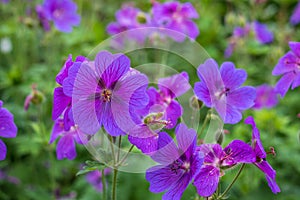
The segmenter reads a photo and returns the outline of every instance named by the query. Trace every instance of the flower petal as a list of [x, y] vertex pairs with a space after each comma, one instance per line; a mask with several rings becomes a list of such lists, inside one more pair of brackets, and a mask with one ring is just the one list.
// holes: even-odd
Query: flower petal
[[231, 90], [233, 90], [239, 87], [244, 83], [247, 78], [247, 74], [245, 70], [241, 69], [236, 69], [234, 64], [231, 62], [224, 62], [221, 66], [220, 71], [222, 79], [226, 88], [228, 88]]
[[212, 105], [211, 98], [211, 94], [210, 96], [209, 90], [204, 82], [196, 82], [194, 86], [194, 92], [199, 100], [201, 100], [207, 107], [211, 107]]
[[107, 51], [101, 51], [96, 55], [95, 62], [95, 69], [98, 77], [100, 77], [105, 83], [106, 87], [110, 88], [117, 81], [124, 75], [129, 71], [130, 65], [130, 61], [128, 57], [122, 54], [114, 54], [114, 55]]
[[296, 76], [297, 75], [293, 72], [289, 72], [285, 74], [281, 77], [281, 78], [277, 83], [275, 87], [275, 91], [281, 95], [281, 97], [284, 97], [291, 85], [293, 81]]
[[196, 177], [194, 183], [193, 183], [196, 188], [199, 195], [203, 197], [208, 197], [210, 196], [216, 191], [219, 181], [220, 172], [219, 169], [212, 166], [207, 165], [207, 166], [202, 167], [200, 172], [199, 173]]
[[267, 182], [268, 182], [268, 186], [271, 188], [272, 192], [276, 194], [276, 193], [281, 192], [281, 191], [278, 185], [277, 184], [275, 179], [272, 179], [268, 176], [266, 176]]
[[[289, 46], [291, 50], [292, 50], [295, 55], [297, 55], [297, 57], [300, 57], [300, 42], [295, 42], [291, 41], [290, 43], [289, 41]], [[300, 5], [299, 3], [299, 7], [300, 9]]]
[[70, 134], [62, 137], [61, 138], [57, 144], [56, 152], [57, 154], [57, 159], [60, 160], [65, 159], [63, 158], [68, 158], [69, 160], [73, 160], [76, 156], [76, 152], [74, 139], [72, 135]]
[[297, 69], [298, 64], [297, 63], [297, 56], [291, 51], [290, 51], [284, 55], [284, 56], [280, 58], [277, 64], [274, 68], [272, 72], [272, 75], [276, 76], [279, 75], [289, 72], [294, 71], [296, 69]]
[[250, 108], [254, 105], [254, 101], [256, 97], [256, 89], [253, 87], [249, 86], [245, 86], [236, 89], [231, 92], [228, 93], [227, 98], [227, 103], [241, 110], [245, 110]]
[[197, 138], [196, 135], [196, 131], [192, 129], [188, 129], [188, 128], [184, 123], [180, 123], [176, 128], [176, 137], [178, 145], [179, 150], [185, 154], [188, 160], [189, 159], [192, 157], [196, 146], [196, 142]]
[[168, 106], [166, 110], [166, 120], [170, 121], [172, 123], [170, 123], [164, 128], [170, 129], [176, 126], [178, 118], [182, 115], [183, 111], [183, 110], [182, 106], [177, 102], [178, 101], [172, 100], [170, 104]]
[[[235, 124], [239, 122], [242, 118], [242, 116], [241, 111], [234, 107], [229, 104], [227, 104], [226, 107], [226, 113], [225, 120], [223, 117], [224, 123], [229, 124]], [[219, 110], [218, 113], [220, 113]]]
[[66, 108], [71, 102], [71, 98], [70, 97], [65, 95], [62, 87], [58, 87], [54, 89], [53, 100], [52, 116], [52, 120], [56, 120], [63, 112]]
[[244, 142], [240, 140], [233, 140], [230, 144], [226, 146], [223, 151], [228, 155], [230, 155], [229, 159], [225, 159], [223, 162], [224, 167], [225, 166], [229, 166], [238, 163], [252, 163], [256, 161], [256, 156], [252, 149], [252, 147]]
[[51, 144], [52, 143], [56, 140], [59, 136], [60, 135], [64, 133], [64, 124], [63, 119], [57, 119], [55, 122], [53, 127], [52, 130], [49, 143]]
[[0, 138], [0, 161], [5, 159], [6, 157], [7, 149], [5, 144]]
[[191, 180], [191, 178], [190, 174], [185, 174], [181, 176], [180, 179], [175, 182], [176, 183], [172, 185], [167, 192], [163, 195], [162, 200], [180, 200], [183, 193], [189, 184]]
[[292, 89], [294, 89], [299, 86], [300, 86], [300, 74], [299, 72], [293, 82], [292, 87]]
[[2, 102], [0, 101], [1, 102], [0, 109], [0, 136], [2, 137], [9, 138], [16, 137], [17, 133], [17, 128], [14, 122], [14, 118], [12, 114], [5, 108], [1, 107], [2, 106]]

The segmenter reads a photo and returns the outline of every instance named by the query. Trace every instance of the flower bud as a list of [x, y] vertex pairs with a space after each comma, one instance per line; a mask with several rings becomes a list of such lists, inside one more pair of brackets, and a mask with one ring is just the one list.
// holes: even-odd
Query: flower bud
[[198, 100], [196, 96], [192, 96], [189, 101], [189, 104], [192, 109], [196, 110], [200, 110], [203, 105], [203, 102], [199, 100]]

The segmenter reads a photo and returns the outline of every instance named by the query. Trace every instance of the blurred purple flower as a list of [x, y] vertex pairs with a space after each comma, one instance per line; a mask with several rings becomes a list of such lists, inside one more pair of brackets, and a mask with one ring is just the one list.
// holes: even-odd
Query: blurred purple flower
[[198, 151], [202, 152], [205, 156], [204, 158], [204, 162], [199, 173], [195, 178], [194, 184], [197, 189], [197, 191], [200, 196], [207, 197], [211, 196], [216, 190], [219, 183], [219, 178], [224, 175], [223, 169], [227, 169], [236, 165], [240, 163], [253, 163], [255, 160], [255, 155], [250, 145], [249, 145], [242, 141], [238, 140], [233, 140], [229, 145], [222, 150], [222, 147], [218, 144], [204, 144], [199, 147]]
[[298, 1], [298, 3], [295, 8], [291, 17], [290, 18], [290, 23], [293, 25], [297, 25], [300, 21], [300, 1]]
[[254, 104], [254, 102], [256, 95], [255, 87], [247, 86], [240, 87], [245, 81], [247, 77], [246, 71], [242, 69], [235, 69], [234, 63], [228, 62], [224, 62], [221, 66], [220, 71], [218, 68], [218, 64], [212, 59], [207, 59], [204, 64], [201, 64], [198, 68], [197, 72], [201, 82], [196, 82], [194, 87], [194, 91], [198, 99], [205, 103], [206, 107], [214, 107], [221, 117], [224, 123], [234, 124], [239, 122], [242, 118], [241, 111], [251, 108]]
[[152, 21], [152, 25], [165, 28], [174, 30], [180, 32], [181, 32], [189, 36], [190, 38], [195, 39], [199, 34], [199, 30], [196, 23], [191, 20], [199, 18], [199, 16], [196, 10], [191, 3], [187, 2], [186, 3], [182, 3], [175, 1], [170, 1], [161, 4], [156, 2], [154, 4], [152, 10], [153, 17]]
[[49, 143], [53, 143], [60, 135], [61, 137], [56, 148], [57, 159], [60, 160], [66, 158], [70, 160], [72, 160], [77, 156], [76, 151], [75, 142], [79, 144], [83, 144], [87, 143], [87, 135], [83, 134], [77, 126], [73, 126], [68, 130], [70, 131], [66, 131], [64, 127], [64, 120], [60, 118], [56, 120], [52, 130]]
[[270, 43], [272, 42], [274, 38], [273, 33], [269, 30], [268, 29], [266, 25], [258, 22], [259, 21], [254, 21], [253, 24], [253, 29], [256, 36], [256, 38], [261, 44], [265, 44]]
[[0, 180], [4, 180], [15, 185], [19, 185], [21, 182], [19, 178], [12, 176], [8, 175], [4, 170], [0, 170]]
[[[87, 182], [91, 184], [98, 192], [102, 192], [103, 191], [102, 176], [102, 171], [97, 170], [93, 170], [95, 171], [89, 172], [90, 173], [86, 174], [86, 178]], [[111, 173], [111, 169], [110, 168], [106, 168], [105, 170], [104, 168], [104, 174], [107, 175]]]
[[36, 105], [42, 103], [43, 99], [44, 101], [44, 96], [37, 88], [37, 84], [32, 84], [31, 89], [32, 87], [32, 91], [26, 98], [24, 104], [24, 110], [26, 111], [28, 110], [31, 103]]
[[43, 4], [44, 5], [39, 6], [39, 4], [36, 8], [37, 13], [40, 20], [43, 25], [44, 29], [47, 30], [49, 29], [49, 24], [47, 24], [46, 20], [51, 21], [53, 21], [55, 26], [59, 31], [64, 32], [71, 32], [72, 30], [72, 26], [78, 26], [80, 23], [80, 16], [76, 13], [77, 9], [77, 5], [71, 0], [45, 0]]
[[[0, 136], [6, 138], [11, 138], [16, 137], [17, 133], [17, 128], [14, 122], [14, 118], [12, 114], [6, 109], [2, 107], [3, 103], [0, 99]], [[6, 157], [7, 149], [5, 144], [0, 138], [0, 161], [5, 159]]]
[[266, 160], [266, 155], [267, 155], [263, 147], [262, 143], [260, 139], [260, 133], [258, 129], [252, 116], [250, 116], [245, 119], [245, 123], [251, 125], [252, 125], [253, 132], [252, 137], [252, 145], [256, 156], [256, 160], [254, 163], [254, 165], [258, 167], [265, 175], [269, 186], [271, 188], [272, 192], [276, 194], [276, 193], [280, 192], [280, 189], [276, 182], [275, 177], [276, 179], [276, 172]]
[[75, 123], [79, 126], [81, 130], [88, 134], [95, 134], [101, 127], [103, 125], [106, 131], [113, 136], [123, 135], [136, 125], [131, 120], [130, 122], [132, 112], [136, 109], [140, 109], [148, 103], [148, 98], [146, 94], [146, 89], [148, 85], [148, 78], [143, 74], [130, 71], [130, 61], [128, 57], [123, 54], [112, 54], [106, 51], [101, 51], [96, 56], [95, 61], [88, 62], [84, 62], [80, 65], [73, 65], [70, 69], [67, 77], [63, 83], [64, 93], [68, 96], [72, 96], [72, 110]]
[[138, 122], [139, 125], [130, 130], [128, 139], [131, 143], [135, 145], [145, 153], [149, 153], [153, 152], [157, 150], [157, 144], [159, 136], [158, 132], [164, 127], [170, 129], [176, 126], [178, 118], [183, 114], [183, 107], [174, 99], [182, 95], [190, 89], [189, 78], [187, 72], [183, 72], [169, 77], [159, 79], [158, 84], [159, 92], [154, 87], [150, 87], [147, 91], [149, 98], [149, 103], [143, 110], [144, 116], [142, 114], [143, 120]]
[[49, 22], [46, 17], [44, 7], [43, 9], [42, 5], [37, 5], [35, 9], [37, 13], [38, 17], [39, 20], [45, 31], [50, 31], [51, 27]]
[[189, 129], [183, 124], [179, 124], [176, 129], [176, 137], [178, 145], [176, 145], [170, 136], [166, 132], [161, 132], [160, 135], [158, 144], [160, 149], [152, 156], [152, 159], [160, 164], [151, 168], [147, 169], [146, 174], [146, 180], [150, 182], [150, 186], [149, 191], [156, 193], [166, 191], [162, 198], [164, 200], [170, 199], [175, 200], [179, 200], [185, 190], [189, 184], [198, 173], [201, 166], [203, 162], [203, 155], [198, 151], [196, 151], [196, 133], [193, 129]]
[[75, 65], [80, 66], [82, 62], [87, 61], [86, 57], [81, 56], [77, 56], [74, 62], [72, 60], [72, 55], [69, 55], [69, 56], [64, 65], [56, 77], [56, 81], [60, 86], [55, 88], [54, 90], [53, 101], [52, 116], [52, 120], [56, 120], [57, 119], [64, 113], [64, 118], [63, 116], [64, 121], [64, 125], [65, 131], [67, 131], [71, 129], [69, 128], [75, 124], [73, 119], [71, 107], [72, 107], [72, 97], [70, 94], [69, 96], [64, 93], [64, 90], [62, 86], [64, 81], [68, 76], [69, 69], [75, 64]]
[[264, 84], [257, 87], [256, 88], [256, 94], [255, 105], [251, 108], [258, 109], [267, 108], [271, 108], [275, 106], [278, 102], [277, 94], [272, 86], [266, 85], [268, 84]]
[[277, 83], [275, 87], [275, 91], [279, 93], [283, 98], [290, 87], [293, 89], [299, 86], [300, 84], [300, 42], [289, 42], [289, 45], [291, 50], [282, 57], [279, 60], [272, 72], [272, 75], [278, 76], [279, 75], [283, 75], [279, 81]]

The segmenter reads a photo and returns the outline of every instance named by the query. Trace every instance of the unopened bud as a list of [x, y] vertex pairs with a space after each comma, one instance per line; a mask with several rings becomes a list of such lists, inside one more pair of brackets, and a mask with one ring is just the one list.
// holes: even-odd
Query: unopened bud
[[27, 111], [29, 107], [30, 103], [35, 104], [33, 105], [38, 105], [42, 103], [43, 102], [45, 98], [43, 94], [44, 93], [42, 93], [38, 90], [37, 89], [36, 83], [32, 85], [32, 90], [31, 94], [28, 95], [25, 100], [24, 105], [24, 110]]
[[189, 104], [192, 109], [197, 110], [201, 109], [202, 105], [203, 107], [203, 102], [199, 100], [198, 100], [196, 96], [192, 96], [189, 101]]
[[215, 136], [215, 139], [218, 144], [222, 145], [222, 144], [224, 140], [224, 134], [223, 130], [221, 130], [217, 132]]

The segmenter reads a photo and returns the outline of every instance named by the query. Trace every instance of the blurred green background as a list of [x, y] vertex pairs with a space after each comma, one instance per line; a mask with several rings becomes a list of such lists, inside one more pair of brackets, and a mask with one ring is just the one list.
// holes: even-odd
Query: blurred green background
[[[12, 0], [6, 4], [0, 3], [0, 40], [10, 40], [12, 47], [11, 51], [7, 52], [0, 51], [0, 99], [4, 102], [4, 106], [14, 114], [15, 122], [18, 127], [18, 134], [16, 138], [5, 139], [1, 138], [7, 144], [8, 152], [6, 160], [0, 162], [0, 170], [3, 175], [0, 179], [0, 199], [6, 200], [13, 199], [58, 199], [71, 194], [70, 199], [101, 199], [101, 193], [97, 192], [86, 180], [84, 176], [75, 176], [82, 163], [93, 158], [83, 146], [77, 145], [77, 158], [72, 161], [66, 159], [57, 161], [55, 151], [55, 144], [48, 144], [53, 123], [51, 119], [52, 99], [53, 90], [56, 85], [55, 78], [69, 54], [87, 56], [94, 47], [110, 36], [105, 31], [108, 22], [115, 21], [115, 13], [126, 1], [76, 0], [81, 18], [80, 26], [74, 28], [73, 32], [68, 34], [57, 31], [52, 24], [51, 32], [45, 32], [40, 25], [35, 12], [35, 5], [43, 2], [36, 0], [27, 1], [19, 0]], [[277, 82], [278, 77], [273, 77], [271, 73], [279, 58], [289, 50], [288, 41], [300, 41], [300, 26], [290, 26], [289, 18], [298, 1], [289, 0], [263, 1], [261, 2], [253, 0], [246, 1], [234, 0], [221, 1], [197, 0], [190, 0], [201, 17], [195, 21], [201, 31], [197, 41], [208, 53], [213, 58], [220, 64], [225, 61], [233, 61], [237, 67], [245, 69], [248, 73], [247, 85], [257, 86], [266, 83], [273, 85]], [[245, 111], [244, 116], [253, 115], [261, 132], [261, 139], [266, 149], [271, 146], [275, 147], [277, 155], [274, 159], [268, 156], [268, 160], [277, 172], [277, 182], [282, 192], [276, 195], [272, 194], [262, 173], [253, 166], [247, 166], [243, 173], [230, 192], [229, 199], [267, 199], [298, 200], [300, 195], [300, 145], [299, 141], [300, 119], [296, 117], [300, 110], [300, 87], [288, 92], [275, 108], [257, 111], [251, 110]], [[224, 51], [228, 43], [234, 27], [255, 19], [266, 24], [274, 34], [274, 42], [268, 45], [261, 45], [251, 36], [244, 39], [239, 43], [230, 59], [224, 59]], [[118, 179], [118, 200], [146, 200], [161, 199], [161, 194], [153, 194], [147, 190], [149, 185], [142, 174], [121, 173]], [[225, 145], [235, 138], [249, 142], [251, 138], [251, 129], [241, 122], [236, 125], [224, 125], [230, 132], [225, 138]], [[38, 105], [31, 105], [26, 113], [23, 108], [24, 100], [31, 92], [31, 86], [35, 83], [39, 91], [44, 95], [44, 101]], [[223, 190], [229, 184], [238, 169], [232, 169], [221, 180]], [[130, 2], [146, 12], [152, 7], [150, 1], [140, 1]], [[181, 66], [184, 70], [184, 62], [178, 58], [170, 56], [167, 64]], [[182, 199], [194, 199], [196, 191], [191, 185], [186, 191]], [[192, 84], [198, 80], [194, 70], [187, 70], [190, 74]], [[132, 60], [133, 66], [141, 61]], [[108, 185], [110, 185], [111, 176], [108, 176]]]

